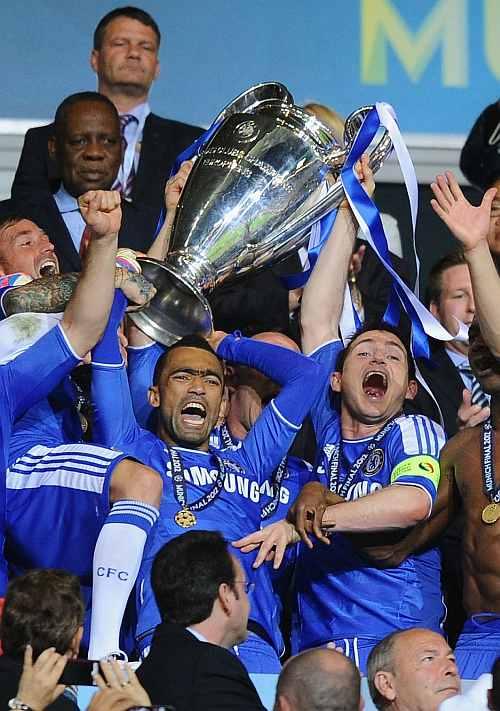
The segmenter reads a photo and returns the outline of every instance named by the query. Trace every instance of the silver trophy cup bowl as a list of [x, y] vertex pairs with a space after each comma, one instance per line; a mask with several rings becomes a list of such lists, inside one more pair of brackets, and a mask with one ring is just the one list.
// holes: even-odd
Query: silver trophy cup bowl
[[[202, 148], [191, 171], [177, 208], [167, 257], [165, 263], [146, 257], [139, 260], [145, 277], [155, 285], [158, 293], [147, 307], [130, 315], [138, 327], [155, 340], [168, 346], [183, 336], [194, 333], [208, 335], [212, 329], [212, 313], [205, 294], [225, 281], [278, 261], [303, 245], [313, 224], [338, 205], [344, 198], [343, 188], [338, 176], [364, 118], [372, 107], [363, 107], [349, 116], [345, 125], [345, 148], [338, 146], [329, 128], [316, 118], [294, 104], [291, 94], [280, 83], [267, 83], [252, 87], [229, 104], [216, 119], [219, 125], [211, 139]], [[385, 130], [370, 154], [370, 165], [377, 171], [392, 149], [390, 138]]]

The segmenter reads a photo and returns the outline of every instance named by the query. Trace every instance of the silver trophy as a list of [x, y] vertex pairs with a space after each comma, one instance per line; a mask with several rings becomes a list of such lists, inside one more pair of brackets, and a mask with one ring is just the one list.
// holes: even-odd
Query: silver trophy
[[[278, 83], [265, 83], [252, 87], [229, 104], [216, 119], [218, 127], [211, 139], [202, 148], [195, 162], [177, 207], [168, 254], [165, 263], [146, 257], [139, 260], [145, 277], [155, 285], [158, 293], [147, 307], [130, 315], [138, 327], [156, 341], [168, 346], [186, 334], [208, 335], [212, 329], [212, 313], [204, 294], [227, 280], [278, 261], [303, 245], [313, 224], [338, 205], [344, 199], [344, 190], [338, 176], [364, 118], [372, 107], [362, 107], [348, 117], [345, 126], [345, 148], [339, 146], [328, 127], [295, 104], [287, 88]], [[370, 165], [375, 172], [392, 150], [392, 143], [385, 130], [370, 154]]]

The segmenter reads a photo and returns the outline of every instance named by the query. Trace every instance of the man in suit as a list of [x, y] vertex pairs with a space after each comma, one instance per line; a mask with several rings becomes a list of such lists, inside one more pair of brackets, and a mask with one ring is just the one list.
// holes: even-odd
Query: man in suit
[[153, 590], [163, 621], [156, 629], [149, 654], [138, 670], [138, 678], [150, 697], [153, 704], [171, 704], [179, 711], [264, 711], [257, 692], [240, 660], [229, 649], [246, 639], [249, 608], [248, 587], [244, 570], [236, 557], [229, 552], [226, 542], [218, 532], [190, 531], [169, 541], [159, 552], [154, 562], [151, 575]]
[[[112, 100], [120, 115], [124, 152], [114, 189], [120, 189], [123, 195], [134, 202], [143, 203], [158, 209], [162, 207], [165, 182], [175, 158], [202, 133], [200, 128], [152, 114], [148, 101], [151, 85], [158, 75], [160, 67], [158, 55], [161, 37], [158, 26], [149, 13], [134, 7], [115, 8], [103, 17], [96, 27], [90, 64], [97, 76], [98, 92]], [[54, 130], [54, 123], [47, 126], [30, 129], [27, 133], [12, 189], [12, 197], [16, 199], [29, 197], [34, 192], [52, 192], [57, 190], [61, 176], [56, 165], [49, 157], [47, 143]]]
[[[65, 687], [57, 683], [68, 660], [77, 658], [83, 631], [84, 605], [81, 596], [78, 577], [61, 570], [47, 569], [30, 571], [11, 582], [6, 595], [1, 625], [1, 635], [4, 654], [0, 658], [0, 707], [7, 709], [14, 701], [34, 709], [48, 708], [54, 711], [77, 711], [78, 707], [75, 701], [62, 694]], [[31, 660], [38, 667], [44, 662], [45, 673], [44, 684], [32, 684], [25, 675], [24, 684], [19, 684], [21, 678], [26, 645], [31, 645]], [[42, 659], [36, 664], [42, 654]]]
[[[466, 337], [457, 334], [457, 338], [444, 344], [440, 342], [432, 342], [431, 347], [431, 362], [419, 362], [419, 367], [437, 402], [433, 401], [422, 386], [413, 402], [417, 412], [423, 412], [439, 422], [440, 416], [438, 405], [443, 419], [445, 431], [448, 437], [453, 436], [462, 426], [472, 426], [484, 420], [489, 414], [485, 397], [471, 372], [468, 360], [468, 342]], [[427, 292], [427, 301], [431, 312], [450, 333], [457, 333], [461, 322], [468, 327], [472, 322], [475, 312], [475, 305], [469, 269], [464, 254], [460, 251], [450, 253], [439, 260], [432, 268], [429, 277]]]
[[[119, 117], [113, 103], [103, 95], [95, 92], [85, 92], [68, 96], [57, 109], [54, 125], [54, 136], [49, 138], [48, 151], [58, 168], [62, 180], [56, 194], [34, 193], [29, 200], [11, 201], [11, 212], [29, 218], [46, 231], [55, 247], [61, 272], [72, 272], [81, 270], [81, 257], [87, 243], [84, 221], [78, 208], [77, 198], [88, 190], [107, 190], [111, 188], [120, 168], [122, 152]], [[153, 208], [132, 203], [122, 198], [123, 217], [118, 240], [119, 246], [146, 252], [153, 239], [159, 213]]]

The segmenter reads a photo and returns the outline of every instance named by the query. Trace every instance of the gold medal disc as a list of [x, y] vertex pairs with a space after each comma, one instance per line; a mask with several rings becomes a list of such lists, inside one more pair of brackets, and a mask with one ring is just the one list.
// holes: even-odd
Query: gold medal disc
[[493, 524], [497, 522], [500, 518], [500, 504], [496, 503], [491, 503], [484, 507], [482, 514], [482, 521], [487, 524]]
[[186, 509], [182, 509], [176, 513], [174, 519], [177, 525], [183, 528], [188, 528], [196, 525], [197, 521], [195, 516], [193, 512], [189, 509], [185, 508]]

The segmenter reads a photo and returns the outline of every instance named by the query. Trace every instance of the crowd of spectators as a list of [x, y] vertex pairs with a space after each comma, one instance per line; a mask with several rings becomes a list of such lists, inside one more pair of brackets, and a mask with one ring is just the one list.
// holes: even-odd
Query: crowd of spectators
[[[462, 154], [462, 171], [484, 194], [477, 208], [465, 198], [453, 174], [447, 171], [432, 184], [434, 211], [457, 239], [457, 251], [437, 258], [428, 280], [426, 307], [449, 334], [448, 341], [431, 341], [431, 358], [414, 360], [407, 324], [389, 325], [382, 320], [393, 284], [374, 251], [359, 238], [357, 217], [345, 199], [305, 287], [288, 289], [282, 276], [303, 267], [301, 255], [219, 287], [209, 295], [215, 324], [211, 335], [189, 334], [167, 348], [151, 339], [126, 314], [149, 305], [157, 290], [141, 273], [140, 256], [165, 259], [178, 202], [194, 164], [188, 159], [170, 176], [176, 157], [201, 135], [202, 129], [152, 114], [148, 94], [159, 72], [160, 28], [147, 12], [128, 6], [111, 11], [96, 24], [90, 61], [97, 78], [97, 91], [80, 91], [62, 100], [50, 125], [28, 130], [9, 200], [0, 203], [0, 470], [0, 595], [5, 598], [0, 623], [0, 706], [21, 711], [77, 708], [75, 686], [98, 686], [90, 711], [113, 711], [152, 706], [180, 711], [264, 709], [250, 674], [279, 674], [274, 711], [362, 710], [361, 674], [378, 710], [500, 709], [500, 490], [495, 443], [500, 415], [500, 282], [498, 276], [500, 159], [493, 147], [500, 123], [500, 105], [489, 106], [476, 122]], [[323, 105], [309, 104], [304, 109], [326, 124], [341, 145], [343, 119]], [[338, 335], [347, 293], [363, 325], [343, 343]], [[369, 200], [376, 189], [367, 155], [357, 163], [356, 174]], [[404, 280], [409, 272], [396, 238], [389, 243], [393, 265]], [[461, 695], [461, 679], [478, 680], [472, 690]]]

